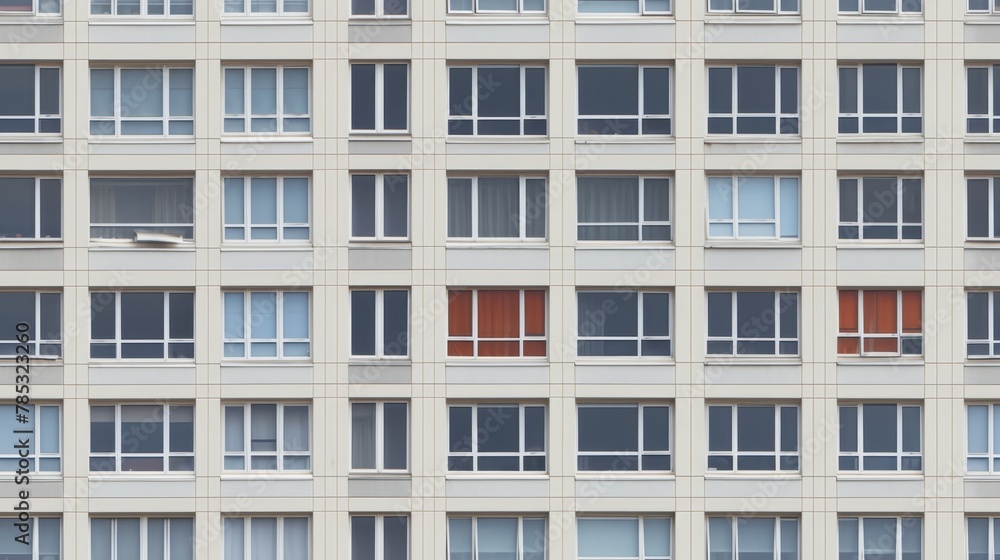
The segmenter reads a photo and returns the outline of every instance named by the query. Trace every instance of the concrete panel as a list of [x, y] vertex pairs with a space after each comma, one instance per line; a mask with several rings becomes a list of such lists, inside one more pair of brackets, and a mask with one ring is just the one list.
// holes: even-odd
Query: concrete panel
[[[549, 146], [548, 141], [512, 143], [477, 139], [470, 141], [446, 141], [446, 152], [448, 156], [459, 155], [532, 155], [549, 156]], [[448, 161], [450, 170], [454, 167]]]
[[190, 480], [163, 480], [157, 479], [153, 482], [155, 475], [150, 475], [144, 479], [118, 478], [114, 475], [108, 474], [99, 476], [92, 476], [90, 480], [90, 497], [95, 498], [129, 498], [139, 496], [146, 498], [178, 498], [195, 497], [195, 480], [192, 474]]
[[195, 23], [191, 21], [182, 23], [172, 23], [150, 24], [146, 22], [142, 25], [100, 24], [92, 23], [89, 27], [89, 38], [92, 43], [157, 43], [192, 44], [196, 39], [196, 32]]
[[838, 480], [837, 485], [838, 498], [922, 498], [924, 494], [924, 481], [920, 479], [895, 480], [882, 478], [875, 478], [871, 480]]
[[141, 156], [155, 154], [182, 156], [192, 156], [192, 166], [194, 162], [193, 157], [196, 152], [196, 143], [192, 137], [189, 142], [166, 141], [162, 142], [125, 142], [102, 140], [93, 141], [88, 144], [89, 154], [100, 156], [133, 155]]
[[839, 384], [863, 384], [886, 385], [898, 384], [903, 385], [922, 385], [925, 381], [925, 367], [921, 364], [908, 364], [889, 363], [876, 365], [868, 364], [837, 364], [837, 380]]
[[155, 270], [178, 271], [191, 271], [195, 269], [196, 254], [194, 249], [148, 249], [144, 248], [128, 249], [102, 249], [89, 250], [90, 268], [94, 270]]
[[353, 247], [348, 249], [348, 267], [353, 270], [409, 270], [412, 265], [412, 256], [410, 248], [357, 248]]
[[802, 373], [802, 366], [798, 364], [781, 364], [765, 363], [761, 364], [741, 363], [715, 363], [709, 362], [705, 368], [705, 384], [779, 384], [784, 385], [791, 384], [796, 385], [801, 383]]
[[63, 480], [45, 480], [40, 478], [38, 474], [30, 476], [28, 485], [18, 485], [13, 482], [14, 477], [6, 478], [0, 482], [0, 495], [7, 496], [11, 498], [18, 495], [19, 491], [25, 490], [29, 491], [31, 498], [63, 498]]
[[221, 370], [221, 379], [223, 384], [279, 384], [283, 385], [302, 384], [311, 384], [314, 380], [312, 365], [296, 365], [286, 363], [279, 366], [269, 367], [264, 366], [224, 364]]
[[838, 42], [871, 43], [887, 42], [892, 43], [921, 43], [924, 39], [924, 27], [922, 23], [916, 24], [884, 23], [855, 23], [837, 22], [837, 38]]
[[402, 22], [362, 23], [353, 22], [349, 23], [348, 34], [348, 40], [352, 43], [368, 43], [372, 42], [407, 43], [411, 42], [411, 25], [409, 21]]
[[549, 480], [541, 480], [473, 479], [452, 479], [446, 481], [446, 495], [450, 498], [470, 497], [493, 498], [498, 496], [513, 497], [549, 497]]
[[842, 247], [837, 249], [837, 262], [839, 270], [855, 270], [870, 271], [893, 270], [924, 270], [924, 249], [919, 247], [884, 248]]
[[767, 43], [782, 42], [790, 42], [797, 43], [801, 41], [801, 24], [797, 22], [788, 24], [777, 23], [773, 24], [751, 24], [745, 25], [709, 24], [705, 26], [705, 37], [708, 42], [731, 43], [763, 42]]
[[0, 270], [9, 271], [52, 270], [61, 270], [64, 264], [63, 248], [33, 248], [26, 246], [22, 248], [0, 248]]
[[[32, 358], [29, 365], [30, 377], [31, 384], [46, 385], [58, 385], [63, 383], [64, 377], [64, 367], [61, 362], [57, 363], [51, 363], [51, 361], [38, 358]], [[0, 363], [0, 383], [13, 387], [17, 373], [16, 363], [12, 359], [4, 363]]]
[[1000, 480], [966, 480], [964, 483], [964, 496], [967, 498], [1000, 498]]
[[[43, 43], [58, 43], [64, 41], [64, 27], [61, 22], [41, 23], [36, 17], [29, 20], [21, 20], [22, 24], [0, 25], [0, 43], [11, 45], [26, 43], [36, 44]], [[11, 16], [5, 15], [5, 19]]]
[[348, 496], [353, 498], [360, 497], [410, 497], [411, 493], [411, 482], [409, 476], [404, 479], [392, 478], [357, 478], [351, 477], [348, 481]]
[[360, 137], [348, 141], [348, 153], [351, 155], [404, 155], [409, 156], [412, 151], [412, 144], [410, 140], [381, 140], [374, 136], [370, 137]]
[[996, 248], [968, 248], [964, 250], [964, 264], [966, 271], [985, 272], [996, 274], [1000, 271], [1000, 247]]
[[285, 42], [313, 42], [313, 26], [311, 22], [306, 22], [299, 24], [286, 24], [270, 22], [269, 23], [245, 24], [224, 23], [221, 27], [221, 42], [240, 43], [252, 43], [257, 44], [263, 41], [276, 43]]
[[576, 38], [578, 42], [636, 43], [670, 43], [674, 42], [676, 34], [675, 26], [672, 21], [666, 20], [655, 23], [638, 23], [588, 22], [577, 20], [576, 25]]
[[609, 472], [607, 477], [599, 477], [595, 479], [576, 479], [576, 494], [578, 501], [583, 504], [587, 503], [586, 498], [596, 498], [600, 497], [619, 498], [673, 498], [675, 494], [675, 480], [628, 480], [625, 475]]
[[294, 249], [290, 248], [283, 248], [279, 250], [230, 250], [222, 249], [221, 254], [221, 269], [226, 270], [312, 270], [314, 254], [311, 248]]
[[541, 24], [512, 24], [492, 25], [484, 23], [476, 23], [472, 24], [448, 22], [446, 26], [446, 41], [450, 43], [475, 42], [503, 42], [524, 43], [549, 42], [549, 27], [546, 21]]
[[760, 270], [760, 263], [766, 262], [770, 270], [801, 270], [802, 249], [798, 248], [730, 248], [705, 248], [705, 269], [710, 270]]
[[403, 364], [374, 363], [370, 364], [352, 364], [348, 366], [348, 375], [349, 383], [403, 384], [407, 384], [411, 383], [412, 375], [412, 366], [409, 364]]
[[89, 383], [96, 385], [193, 385], [196, 381], [196, 367], [192, 364], [191, 366], [169, 367], [105, 367], [93, 366], [89, 368], [87, 372]]
[[281, 480], [279, 477], [262, 475], [258, 478], [242, 479], [222, 479], [221, 484], [221, 496], [225, 498], [234, 497], [313, 497], [313, 483], [312, 479]]
[[465, 366], [453, 365], [446, 366], [446, 383], [451, 384], [547, 384], [549, 380], [549, 366], [539, 366], [510, 364], [510, 366], [476, 365], [469, 365]]
[[965, 24], [964, 29], [965, 42], [982, 43], [1000, 43], [1000, 26], [994, 25], [975, 25]]
[[630, 384], [664, 384], [669, 385], [675, 383], [675, 365], [623, 365], [619, 364], [597, 365], [586, 365], [577, 365], [575, 369], [576, 375], [576, 383], [581, 384], [609, 384], [613, 385]]
[[760, 477], [755, 477], [743, 479], [716, 479], [706, 476], [705, 483], [705, 496], [709, 498], [752, 498], [756, 497], [779, 498], [797, 498], [802, 496], [802, 482], [800, 478]]
[[985, 367], [983, 366], [966, 366], [964, 369], [964, 382], [968, 385], [1000, 385], [1000, 366]]
[[446, 266], [450, 269], [468, 269], [479, 270], [490, 269], [525, 270], [547, 270], [549, 266], [549, 253], [547, 248], [446, 248]]
[[577, 248], [575, 252], [576, 268], [584, 270], [673, 270], [675, 266], [675, 250], [671, 247], [633, 247], [616, 248], [608, 247], [595, 247]]

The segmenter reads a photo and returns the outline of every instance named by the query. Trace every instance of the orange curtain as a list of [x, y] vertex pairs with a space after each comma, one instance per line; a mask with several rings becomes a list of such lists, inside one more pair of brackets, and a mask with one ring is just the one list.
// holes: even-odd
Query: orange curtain
[[922, 331], [922, 295], [920, 291], [912, 290], [903, 291], [901, 296], [902, 302], [902, 332], [908, 334], [920, 334]]
[[545, 291], [541, 290], [527, 290], [524, 292], [525, 312], [525, 335], [530, 336], [545, 336]]
[[857, 333], [859, 325], [858, 322], [858, 290], [841, 290], [839, 296], [839, 329], [840, 333]]
[[[449, 336], [472, 336], [472, 292], [467, 290], [449, 291], [448, 298]], [[473, 356], [473, 341], [447, 341], [447, 351], [449, 356]]]
[[863, 332], [867, 334], [898, 334], [897, 323], [897, 292], [889, 290], [865, 290], [863, 294]]
[[477, 292], [478, 332], [479, 338], [499, 338], [518, 339], [520, 334], [520, 315], [519, 290], [481, 290]]

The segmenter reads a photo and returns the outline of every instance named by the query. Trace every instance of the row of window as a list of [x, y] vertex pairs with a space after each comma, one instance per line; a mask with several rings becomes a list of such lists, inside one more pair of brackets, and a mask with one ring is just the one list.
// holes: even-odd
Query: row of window
[[[463, 242], [546, 242], [549, 197], [545, 175], [448, 176], [447, 185], [447, 240]], [[195, 238], [195, 186], [192, 178], [92, 178], [90, 182], [90, 238], [96, 240], [133, 240], [139, 242], [181, 242]], [[576, 178], [577, 240], [583, 242], [669, 242], [673, 240], [672, 181], [668, 176], [608, 175], [581, 175]], [[712, 240], [800, 240], [802, 183], [798, 176], [709, 176], [707, 180], [707, 239]], [[312, 195], [309, 176], [229, 176], [222, 178], [224, 243], [308, 243], [311, 238]], [[921, 176], [844, 176], [839, 178], [838, 238], [842, 240], [919, 242], [924, 239], [924, 195]], [[410, 194], [409, 175], [398, 173], [359, 173], [351, 175], [351, 239], [355, 241], [407, 241], [409, 237]], [[7, 203], [0, 210], [0, 240], [57, 240], [62, 238], [62, 181], [53, 177], [0, 177], [0, 194]], [[1000, 240], [1000, 177], [968, 177], [967, 182], [967, 240]]]
[[[91, 404], [89, 472], [194, 472], [194, 406], [180, 404]], [[447, 426], [448, 441], [447, 472], [548, 472], [549, 447], [546, 404], [530, 403], [460, 403], [448, 405]], [[578, 403], [577, 408], [577, 472], [672, 472], [673, 466], [672, 406], [665, 402]], [[799, 472], [802, 447], [799, 406], [793, 403], [707, 404], [707, 472]], [[312, 468], [312, 429], [309, 403], [223, 403], [223, 472], [310, 472]], [[839, 472], [921, 472], [923, 468], [922, 406], [917, 403], [870, 402], [839, 405]], [[408, 402], [351, 402], [350, 470], [408, 473], [411, 453]], [[6, 452], [0, 453], [0, 472], [61, 473], [62, 446], [60, 406], [52, 404], [28, 405], [27, 422], [15, 422], [14, 405], [0, 405], [0, 425], [19, 431]], [[966, 472], [970, 474], [1000, 474], [1000, 404], [970, 402], [967, 406]], [[15, 443], [24, 434], [33, 434], [27, 455], [20, 454]]]
[[[195, 342], [194, 293], [190, 291], [92, 291], [90, 301], [90, 358], [96, 360], [134, 360], [193, 359]], [[449, 289], [447, 353], [448, 357], [548, 357], [547, 291], [543, 289]], [[580, 289], [577, 293], [576, 353], [578, 357], [672, 357], [673, 291]], [[801, 336], [800, 292], [796, 291], [711, 291], [706, 292], [706, 353], [710, 356], [799, 356]], [[312, 304], [309, 291], [223, 291], [223, 359], [308, 359], [311, 355]], [[920, 289], [840, 289], [837, 353], [843, 356], [919, 356], [923, 354], [923, 295]], [[349, 331], [351, 357], [407, 358], [412, 316], [409, 288], [352, 289]], [[30, 327], [23, 345], [31, 356], [57, 358], [62, 355], [62, 315], [61, 292], [0, 292], [0, 323], [12, 325], [24, 323]], [[967, 357], [972, 358], [1000, 358], [1000, 291], [968, 291], [967, 295]], [[19, 344], [14, 340], [0, 343], [0, 356], [15, 357]]]
[[[90, 136], [192, 136], [194, 132], [194, 69], [190, 67], [126, 67], [93, 67], [90, 72]], [[486, 64], [448, 67], [448, 134], [455, 136], [547, 136], [547, 69], [544, 65]], [[672, 135], [672, 67], [665, 65], [580, 64], [577, 69], [577, 134], [582, 135]], [[707, 69], [708, 103], [707, 131], [709, 135], [800, 135], [801, 89], [799, 67], [761, 64], [709, 65]], [[223, 130], [224, 134], [307, 135], [312, 131], [310, 66], [223, 67]], [[866, 63], [839, 66], [839, 134], [880, 134], [923, 132], [922, 66], [892, 63]], [[351, 63], [351, 132], [402, 133], [409, 132], [410, 85], [409, 64], [405, 62]], [[61, 133], [60, 66], [3, 63], [0, 67], [0, 81], [5, 82], [5, 102], [0, 109], [0, 133]], [[975, 65], [967, 68], [967, 134], [1000, 133], [1000, 109], [991, 93], [1000, 81], [999, 65]]]

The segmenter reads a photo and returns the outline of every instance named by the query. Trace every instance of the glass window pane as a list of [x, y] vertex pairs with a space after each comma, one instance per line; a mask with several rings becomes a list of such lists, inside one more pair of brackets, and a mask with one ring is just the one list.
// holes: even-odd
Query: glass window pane
[[592, 519], [582, 518], [578, 520], [578, 554], [580, 558], [639, 558], [639, 536], [638, 519], [632, 518]]
[[517, 560], [517, 528], [518, 520], [514, 518], [479, 518], [477, 522], [477, 550], [479, 559], [500, 560]]

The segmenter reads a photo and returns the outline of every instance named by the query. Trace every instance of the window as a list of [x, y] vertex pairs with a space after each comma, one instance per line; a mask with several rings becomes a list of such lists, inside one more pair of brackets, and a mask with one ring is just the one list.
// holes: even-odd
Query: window
[[839, 12], [843, 13], [866, 14], [918, 14], [922, 12], [922, 0], [839, 0]]
[[839, 290], [839, 319], [838, 354], [868, 356], [888, 355], [917, 356], [922, 354], [922, 293], [918, 290]]
[[546, 68], [539, 66], [505, 65], [449, 67], [449, 110], [448, 135], [538, 135], [543, 136], [547, 134], [546, 106]]
[[1000, 178], [996, 177], [991, 178], [978, 177], [967, 179], [967, 237], [971, 240], [1000, 240], [1000, 190]]
[[546, 430], [545, 409], [544, 405], [493, 404], [449, 405], [449, 437], [448, 470], [481, 472], [502, 471], [541, 472], [546, 471]]
[[708, 517], [708, 555], [711, 560], [745, 560], [751, 558], [757, 560], [799, 560], [799, 518], [740, 517]]
[[840, 440], [839, 471], [922, 471], [921, 436], [921, 407], [917, 405], [906, 405], [886, 403], [841, 405], [839, 425]]
[[967, 404], [967, 473], [1000, 474], [1000, 405], [984, 403]]
[[671, 194], [670, 179], [664, 177], [612, 176], [577, 176], [578, 241], [670, 241], [672, 237], [670, 198]]
[[357, 357], [371, 357], [380, 358], [403, 357], [408, 356], [409, 330], [409, 291], [405, 289], [399, 290], [387, 289], [351, 290], [351, 355]]
[[578, 406], [578, 444], [577, 467], [578, 471], [671, 471], [671, 444], [670, 407], [666, 405], [636, 404], [582, 404]]
[[840, 178], [839, 183], [840, 215], [838, 231], [840, 240], [867, 240], [918, 241], [922, 239], [922, 182], [920, 177], [865, 177], [861, 178]]
[[91, 292], [91, 359], [194, 359], [194, 294], [190, 292]]
[[[612, 65], [579, 65], [578, 70], [578, 135], [670, 135], [671, 129], [670, 68], [665, 66]], [[603, 0], [605, 4], [616, 3], [620, 0]]]
[[194, 227], [194, 181], [190, 178], [91, 178], [91, 223], [90, 234], [92, 239], [135, 239], [139, 233], [163, 234], [189, 240], [193, 239]]
[[917, 66], [907, 66], [896, 64], [870, 63], [839, 67], [839, 121], [838, 132], [842, 134], [869, 133], [922, 133], [922, 103], [921, 99], [922, 79], [921, 68]]
[[669, 292], [643, 291], [579, 291], [577, 295], [577, 353], [578, 357], [623, 356], [634, 357], [671, 356], [671, 297]]
[[250, 291], [246, 292], [224, 292], [224, 357], [240, 359], [273, 358], [308, 358], [310, 354], [310, 309], [309, 292], [297, 292]]
[[708, 238], [714, 239], [790, 240], [799, 238], [800, 181], [798, 177], [750, 176], [722, 177], [708, 177]]
[[708, 330], [707, 353], [711, 355], [799, 355], [798, 339], [799, 335], [798, 317], [799, 295], [794, 292], [747, 292], [711, 292], [707, 293], [708, 311]]
[[[1000, 97], [1000, 65], [991, 65], [987, 66], [974, 66], [966, 68], [967, 76], [967, 123], [966, 134], [990, 134], [1000, 132], [1000, 99], [994, 99], [995, 95]], [[987, 0], [982, 3], [987, 11], [990, 7]], [[970, 0], [970, 5], [977, 1]]]
[[351, 560], [407, 560], [409, 556], [408, 518], [404, 516], [374, 515], [356, 515], [351, 517]]
[[708, 125], [708, 134], [799, 134], [799, 71], [797, 67], [739, 65], [732, 67], [708, 67], [709, 108]]
[[708, 410], [708, 471], [799, 471], [799, 408], [793, 405], [709, 405]]
[[55, 240], [61, 238], [61, 180], [57, 178], [21, 177], [0, 177], [0, 199], [4, 200], [0, 208], [0, 240]]
[[311, 556], [309, 517], [236, 517], [224, 516], [223, 521], [223, 548], [225, 560], [309, 560]]
[[61, 99], [60, 68], [56, 66], [45, 66], [30, 64], [0, 64], [0, 99], [4, 100], [0, 110], [0, 134], [32, 134], [36, 133], [57, 134], [61, 132]]
[[406, 18], [408, 15], [408, 0], [351, 0], [351, 16], [359, 18], [367, 17], [384, 18]]
[[[61, 469], [61, 428], [60, 407], [56, 405], [23, 405], [17, 410], [15, 404], [0, 404], [0, 426], [7, 438], [7, 442], [0, 453], [0, 471], [9, 473], [22, 470], [30, 474], [60, 473]], [[23, 449], [18, 443], [28, 437], [27, 457], [23, 457], [19, 454]], [[26, 418], [26, 422], [19, 422], [22, 415]], [[22, 461], [27, 461], [26, 467]], [[24, 408], [29, 409], [25, 414]]]
[[1000, 312], [1000, 292], [967, 292], [968, 327], [967, 332], [967, 357], [972, 358], [993, 358], [1000, 357]]
[[973, 13], [984, 13], [991, 14], [1000, 13], [1000, 2], [987, 0], [968, 0], [968, 12]]
[[53, 517], [30, 517], [29, 544], [25, 545], [15, 539], [23, 534], [19, 525], [24, 522], [15, 517], [0, 518], [0, 557], [12, 560], [62, 560], [61, 519]]
[[798, 0], [735, 0], [709, 0], [709, 13], [715, 13], [719, 12], [726, 13], [762, 13], [795, 14], [799, 13], [799, 4]]
[[371, 470], [380, 472], [403, 471], [408, 470], [408, 405], [404, 402], [351, 402], [351, 470]]
[[546, 560], [546, 521], [544, 517], [450, 517], [448, 521], [447, 534], [448, 542], [447, 547], [449, 560], [466, 560], [478, 558], [503, 558], [511, 560]]
[[869, 517], [844, 517], [838, 519], [839, 547], [839, 558], [858, 558], [864, 560], [922, 560], [922, 519], [915, 517], [887, 517], [883, 518]]
[[90, 410], [90, 435], [91, 445], [89, 467], [90, 472], [194, 472], [194, 406], [140, 404], [116, 405], [91, 405]]
[[249, 404], [228, 404], [224, 406], [224, 471], [309, 471], [311, 467], [310, 438], [310, 413], [308, 404], [253, 403]]
[[27, 323], [27, 342], [21, 343], [12, 335], [0, 342], [0, 357], [16, 357], [19, 353], [16, 347], [27, 345], [28, 355], [33, 357], [56, 358], [61, 357], [61, 321], [62, 317], [61, 292], [0, 292], [0, 325], [6, 325], [13, 333], [18, 323]]
[[988, 560], [1000, 554], [1000, 518], [992, 517], [971, 517], [967, 519], [968, 539], [968, 560]]
[[[299, 134], [307, 134], [311, 131], [310, 110], [310, 68], [280, 66], [276, 67], [229, 67], [224, 69], [224, 133]], [[253, 6], [259, 2], [252, 1]]]
[[577, 560], [605, 560], [611, 558], [625, 560], [671, 560], [671, 519], [664, 517], [625, 517], [589, 518], [577, 519], [578, 551]]
[[665, 15], [670, 13], [672, 7], [671, 0], [578, 0], [578, 14], [612, 14]]
[[90, 135], [192, 136], [194, 132], [193, 109], [193, 68], [127, 68], [91, 68]]
[[409, 239], [409, 201], [408, 174], [351, 174], [352, 225], [351, 236], [353, 240], [380, 240], [403, 241]]
[[477, 241], [484, 240], [526, 240], [541, 241], [546, 238], [546, 222], [547, 204], [546, 181], [545, 177], [491, 176], [473, 177], [448, 177], [448, 238]]
[[546, 357], [545, 290], [481, 290], [448, 290], [449, 319], [448, 356], [485, 357]]
[[159, 560], [167, 558], [171, 560], [193, 560], [195, 551], [194, 518], [174, 518], [136, 517], [134, 518], [92, 518], [91, 523], [91, 558], [113, 560]]
[[285, 16], [304, 16], [308, 14], [309, 8], [309, 0], [224, 0], [224, 12], [231, 15], [268, 16], [280, 15]]
[[352, 111], [351, 130], [369, 132], [404, 132], [408, 130], [408, 81], [408, 64], [404, 63], [353, 63], [351, 67], [351, 95]]
[[225, 241], [276, 242], [289, 242], [308, 241], [310, 237], [310, 201], [308, 177], [224, 177]]
[[193, 12], [193, 0], [90, 0], [90, 14], [95, 15], [140, 16], [191, 16]]
[[0, 15], [46, 15], [59, 14], [61, 10], [60, 0], [0, 0]]
[[515, 14], [520, 13], [542, 15], [546, 12], [545, 0], [448, 0], [448, 13], [453, 14], [469, 14], [473, 13], [488, 14]]

